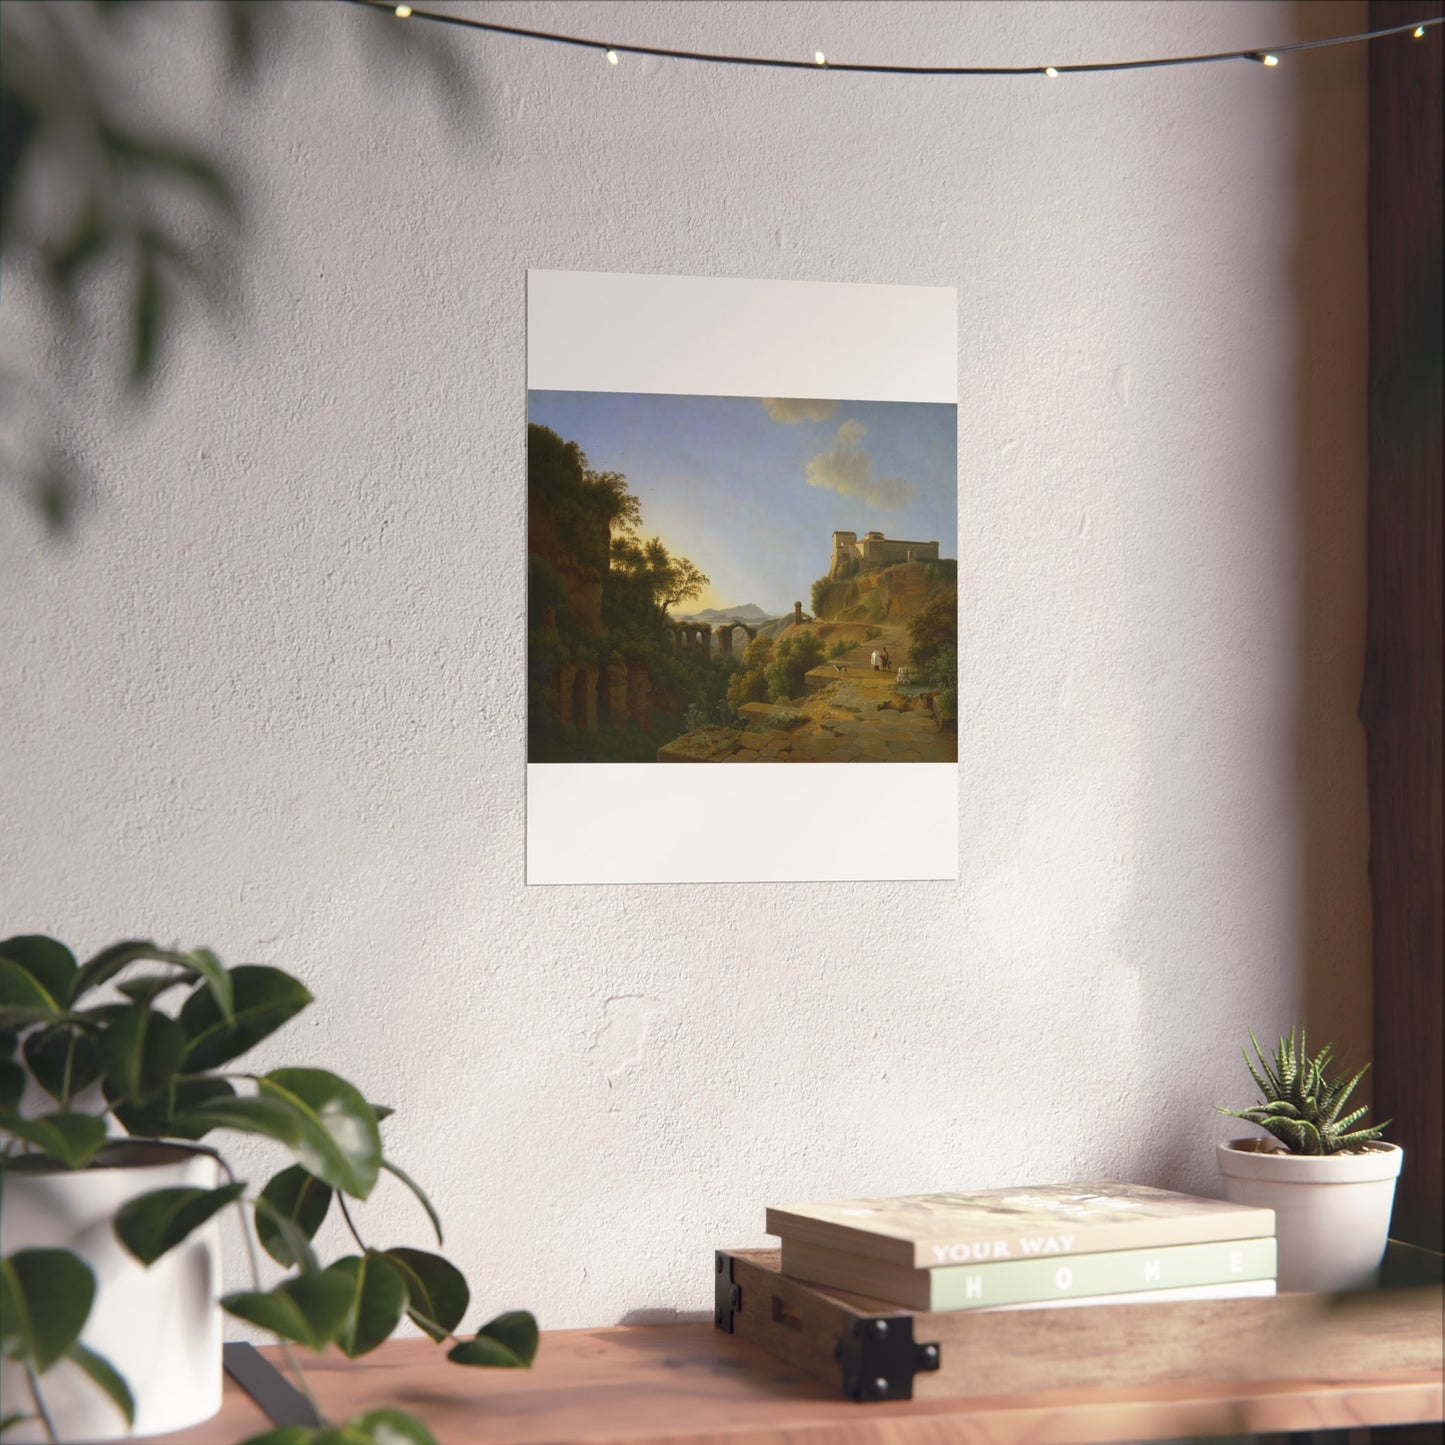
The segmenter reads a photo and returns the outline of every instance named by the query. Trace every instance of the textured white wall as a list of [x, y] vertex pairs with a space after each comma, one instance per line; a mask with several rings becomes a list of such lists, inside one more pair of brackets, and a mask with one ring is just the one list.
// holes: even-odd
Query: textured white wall
[[[481, 1310], [531, 1305], [549, 1327], [609, 1322], [636, 1310], [706, 1308], [712, 1247], [762, 1242], [762, 1206], [780, 1199], [1110, 1176], [1213, 1191], [1214, 1103], [1240, 1099], [1245, 1028], [1274, 1033], [1304, 1009], [1355, 1059], [1369, 1047], [1364, 748], [1354, 717], [1364, 621], [1364, 54], [1356, 49], [1287, 62], [1065, 79], [894, 79], [702, 69], [452, 34], [480, 98], [475, 116], [357, 43], [360, 28], [391, 22], [340, 6], [302, 5], [255, 94], [227, 90], [200, 14], [177, 7], [141, 78], [158, 115], [219, 146], [248, 183], [253, 205], [235, 325], [190, 324], [148, 413], [63, 396], [95, 494], [73, 543], [56, 545], [9, 491], [0, 500], [0, 917], [6, 930], [53, 930], [85, 950], [137, 931], [295, 969], [321, 999], [260, 1058], [330, 1065], [396, 1108], [391, 1152], [433, 1190]], [[961, 882], [944, 884], [525, 889], [523, 868], [524, 270], [531, 267], [954, 285], [960, 289]], [[1363, 5], [932, 3], [894, 4], [475, 4], [478, 15], [621, 40], [842, 59], [1030, 63], [1220, 49], [1363, 28]], [[7, 279], [4, 348], [23, 367], [51, 349], [41, 316]], [[380, 1243], [426, 1241], [410, 1197], [384, 1185], [363, 1214]]]

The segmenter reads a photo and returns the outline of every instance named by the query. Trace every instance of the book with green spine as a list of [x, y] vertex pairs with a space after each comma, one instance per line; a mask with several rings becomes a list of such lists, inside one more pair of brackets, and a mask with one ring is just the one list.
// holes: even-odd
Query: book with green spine
[[1273, 1210], [1127, 1183], [1102, 1181], [1055, 1186], [1024, 1186], [962, 1194], [936, 1194], [778, 1206], [767, 1209], [767, 1232], [782, 1237], [914, 1269], [1030, 1258], [1148, 1248], [1274, 1235]]
[[1276, 1241], [1272, 1235], [1149, 1249], [1138, 1249], [914, 1269], [784, 1238], [781, 1251], [781, 1272], [794, 1278], [926, 1311], [953, 1311], [1239, 1283], [1274, 1280], [1276, 1269]]

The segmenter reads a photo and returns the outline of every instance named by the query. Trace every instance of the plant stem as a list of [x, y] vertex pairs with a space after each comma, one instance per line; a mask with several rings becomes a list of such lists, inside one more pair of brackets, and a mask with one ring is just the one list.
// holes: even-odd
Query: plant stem
[[58, 1436], [53, 1422], [47, 1410], [40, 1393], [38, 1380], [31, 1365], [27, 1362], [25, 1366], [25, 1372], [30, 1392], [38, 1414], [45, 1429], [48, 1439], [52, 1442], [58, 1441]]
[[[313, 1393], [298, 1361], [286, 1340], [276, 1335], [283, 1358], [297, 1382], [298, 1387], [310, 1406], [315, 1417], [322, 1427], [331, 1424]], [[241, 1222], [241, 1230], [247, 1252], [253, 1287], [258, 1293], [262, 1292], [259, 1261], [243, 1198], [238, 1198], [235, 1203]], [[229, 1183], [236, 1183], [235, 1176], [228, 1163], [218, 1152], [210, 1151], [225, 1173]]]
[[[336, 1198], [345, 1222], [355, 1242], [364, 1252], [368, 1252], [368, 1247], [360, 1235], [353, 1221], [345, 1202], [344, 1194], [337, 1190]], [[445, 1331], [445, 1337], [454, 1344], [461, 1343], [452, 1331]], [[428, 1322], [434, 1325], [439, 1330], [443, 1328], [436, 1322], [428, 1318]]]
[[356, 1228], [345, 1203], [344, 1195], [338, 1190], [335, 1196], [339, 1205], [344, 1220], [353, 1238], [358, 1246], [363, 1252], [367, 1252], [368, 1248]]
[[72, 1031], [69, 1037], [63, 1074], [61, 1106], [63, 1111], [68, 1110], [71, 1098], [73, 1073], [73, 1062], [75, 1049], [78, 1036]]

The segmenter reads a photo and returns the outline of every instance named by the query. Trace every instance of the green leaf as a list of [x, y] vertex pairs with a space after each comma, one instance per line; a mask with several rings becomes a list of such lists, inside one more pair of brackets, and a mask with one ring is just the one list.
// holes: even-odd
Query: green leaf
[[112, 1110], [130, 1134], [141, 1137], [161, 1137], [198, 1140], [208, 1131], [210, 1125], [186, 1122], [183, 1116], [217, 1098], [235, 1098], [235, 1088], [225, 1079], [203, 1076], [193, 1078], [179, 1077], [156, 1099], [144, 1105], [112, 1100]]
[[132, 1255], [148, 1266], [184, 1240], [222, 1208], [240, 1196], [246, 1186], [236, 1182], [211, 1190], [194, 1187], [178, 1187], [155, 1190], [131, 1199], [118, 1210], [112, 1222], [115, 1233]]
[[222, 1019], [228, 1023], [234, 1020], [232, 979], [215, 953], [209, 949], [197, 948], [186, 954], [190, 966], [206, 983]]
[[447, 1337], [461, 1321], [471, 1300], [465, 1277], [448, 1261], [437, 1255], [414, 1249], [400, 1247], [387, 1250], [385, 1255], [402, 1273], [408, 1290], [408, 1314], [414, 1322], [437, 1343]]
[[84, 1113], [57, 1112], [35, 1118], [7, 1117], [0, 1119], [0, 1128], [42, 1150], [45, 1154], [72, 1169], [84, 1167], [106, 1142], [105, 1126], [102, 1118]]
[[89, 1267], [75, 1255], [63, 1249], [32, 1249], [19, 1251], [0, 1262], [0, 1316], [4, 1316], [0, 1334], [0, 1348], [10, 1358], [25, 1358], [41, 1375], [71, 1349], [89, 1315], [95, 1292], [95, 1277]]
[[317, 1431], [312, 1437], [311, 1445], [376, 1445], [373, 1437], [361, 1431], [351, 1424], [341, 1426], [329, 1426]]
[[[313, 1239], [329, 1212], [333, 1190], [299, 1165], [292, 1165], [274, 1176], [263, 1189], [260, 1196], [281, 1218], [289, 1221], [307, 1242]], [[262, 1246], [271, 1257], [283, 1266], [291, 1267], [299, 1263], [292, 1240], [286, 1238], [280, 1225], [272, 1214], [257, 1208], [256, 1229]]]
[[538, 1328], [534, 1317], [527, 1311], [511, 1311], [498, 1316], [480, 1329], [474, 1339], [461, 1342], [448, 1352], [448, 1359], [456, 1363], [484, 1367], [529, 1368], [535, 1356], [539, 1339]]
[[122, 1011], [101, 1034], [98, 1045], [101, 1060], [107, 1074], [126, 1099], [142, 1104], [165, 1089], [179, 1069], [187, 1042], [182, 1026], [166, 1015], [145, 1007], [133, 1006]]
[[131, 963], [142, 960], [173, 962], [175, 957], [167, 950], [161, 950], [150, 940], [128, 940], [108, 946], [90, 959], [80, 969], [74, 981], [71, 996], [72, 1001], [77, 1000], [86, 993], [108, 981]]
[[62, 1011], [54, 998], [39, 981], [18, 963], [8, 958], [0, 957], [0, 1028], [21, 1028], [31, 1023], [53, 1018]]
[[437, 1445], [435, 1438], [422, 1421], [409, 1413], [384, 1407], [359, 1416], [348, 1423], [348, 1428], [358, 1430], [376, 1445]]
[[178, 971], [169, 975], [147, 975], [140, 978], [122, 981], [116, 985], [117, 990], [133, 1003], [151, 1006], [157, 998], [174, 989], [188, 985], [192, 982], [191, 975]]
[[91, 1350], [77, 1340], [68, 1351], [67, 1357], [81, 1369], [94, 1383], [102, 1389], [122, 1413], [128, 1425], [134, 1426], [134, 1402], [126, 1382], [106, 1358]]
[[59, 1102], [74, 1097], [95, 1082], [101, 1075], [101, 1063], [94, 1041], [89, 1035], [73, 1026], [34, 1030], [25, 1037], [23, 1055], [31, 1073], [43, 1089]]
[[371, 1107], [379, 1123], [396, 1113], [393, 1107], [371, 1103]]
[[305, 1123], [299, 1143], [293, 1148], [301, 1165], [333, 1187], [364, 1201], [374, 1188], [381, 1160], [380, 1136], [374, 1113], [359, 1092], [349, 1083], [326, 1070], [303, 1068], [273, 1070], [257, 1082], [261, 1097], [287, 1103]]
[[235, 1096], [210, 1100], [176, 1118], [172, 1124], [196, 1132], [186, 1137], [196, 1137], [212, 1128], [227, 1128], [268, 1137], [297, 1152], [305, 1121], [288, 1104], [273, 1098]]
[[70, 949], [53, 939], [40, 935], [20, 935], [0, 941], [0, 956], [18, 966], [40, 984], [48, 995], [62, 1006], [70, 1002], [77, 971], [76, 961]]
[[12, 1428], [26, 1421], [39, 1418], [33, 1415], [20, 1412], [15, 1412], [0, 1418], [0, 1436]]
[[286, 1425], [269, 1430], [259, 1435], [249, 1437], [241, 1445], [312, 1445], [317, 1432], [313, 1427], [294, 1425]]
[[391, 1161], [384, 1158], [381, 1161], [381, 1167], [395, 1176], [412, 1191], [423, 1207], [433, 1227], [439, 1246], [443, 1244], [442, 1227], [437, 1213], [426, 1194], [413, 1180]]
[[188, 1073], [209, 1070], [238, 1056], [277, 1029], [312, 1002], [312, 995], [300, 982], [280, 970], [262, 965], [239, 965], [228, 974], [233, 988], [233, 1018], [225, 1019], [211, 990], [199, 990], [188, 998], [178, 1016], [189, 1040], [183, 1064]]
[[401, 1271], [381, 1254], [369, 1250], [365, 1255], [347, 1257], [335, 1262], [323, 1273], [346, 1281], [351, 1293], [351, 1301], [345, 1321], [336, 1338], [337, 1346], [350, 1358], [356, 1358], [374, 1349], [389, 1337], [399, 1322], [408, 1298], [407, 1286]]
[[352, 1291], [346, 1278], [325, 1272], [287, 1281], [270, 1292], [242, 1292], [225, 1296], [220, 1303], [226, 1311], [280, 1337], [298, 1342], [319, 1351], [334, 1339], [345, 1323], [352, 1301]]
[[21, 1065], [12, 1059], [0, 1059], [0, 1116], [7, 1115], [17, 1110], [24, 1093], [27, 1080], [26, 1071]]
[[267, 1227], [272, 1230], [291, 1257], [291, 1262], [305, 1274], [319, 1273], [321, 1268], [306, 1236], [289, 1217], [277, 1209], [267, 1199], [258, 1196], [252, 1204], [259, 1234], [263, 1218], [267, 1223]]
[[277, 1071], [284, 1080], [293, 1075], [317, 1075], [351, 1093], [350, 1102], [344, 1094], [334, 1095], [335, 1107], [324, 1102], [328, 1089], [309, 1079], [300, 1083], [311, 1099], [304, 1099], [283, 1084], [261, 1079], [262, 1095], [215, 1100], [184, 1116], [179, 1122], [188, 1127], [227, 1128], [264, 1135], [284, 1144], [306, 1170], [333, 1188], [364, 1199], [374, 1183], [380, 1148], [375, 1122], [358, 1093], [336, 1077], [314, 1069]]

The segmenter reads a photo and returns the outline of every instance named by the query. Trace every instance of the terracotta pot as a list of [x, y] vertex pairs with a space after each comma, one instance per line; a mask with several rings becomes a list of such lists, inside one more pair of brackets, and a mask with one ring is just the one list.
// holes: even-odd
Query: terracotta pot
[[[96, 1276], [96, 1296], [80, 1341], [106, 1357], [127, 1382], [136, 1405], [133, 1434], [149, 1436], [202, 1423], [219, 1411], [222, 1395], [219, 1225], [215, 1217], [147, 1269], [123, 1248], [110, 1225], [118, 1209], [133, 1197], [159, 1188], [219, 1186], [215, 1158], [182, 1145], [120, 1141], [103, 1149], [89, 1168], [73, 1171], [52, 1165], [40, 1170], [6, 1166], [0, 1215], [0, 1252], [7, 1255], [25, 1248], [67, 1248], [85, 1260]], [[103, 1392], [69, 1361], [61, 1360], [40, 1378], [41, 1394], [62, 1441], [108, 1441], [128, 1436], [124, 1417]], [[28, 1387], [20, 1364], [6, 1360], [0, 1367], [0, 1394], [8, 1410], [30, 1410]], [[6, 1444], [46, 1439], [38, 1420], [6, 1432]]]
[[1375, 1140], [1358, 1153], [1312, 1156], [1278, 1152], [1272, 1139], [1248, 1138], [1218, 1144], [1217, 1155], [1226, 1199], [1275, 1211], [1279, 1290], [1332, 1292], [1368, 1286], [1384, 1254], [1403, 1151], [1396, 1145]]

